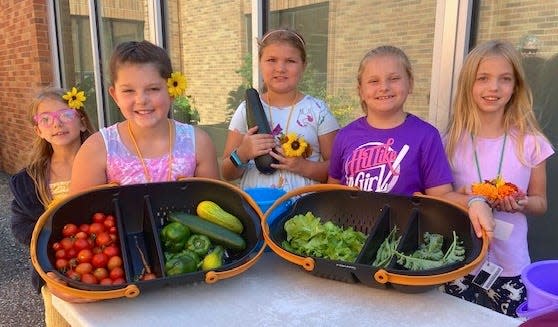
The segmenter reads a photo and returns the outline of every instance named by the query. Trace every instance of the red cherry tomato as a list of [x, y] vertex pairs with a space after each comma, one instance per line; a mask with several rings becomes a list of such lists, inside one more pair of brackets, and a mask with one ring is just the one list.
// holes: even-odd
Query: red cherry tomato
[[62, 244], [61, 246], [60, 242], [56, 242], [52, 244], [52, 248], [54, 251], [58, 251], [58, 250], [62, 249]]
[[90, 263], [92, 262], [93, 254], [91, 250], [89, 249], [83, 249], [79, 251], [77, 255], [77, 259], [79, 263]]
[[79, 238], [75, 240], [73, 248], [77, 250], [78, 252], [84, 249], [88, 249], [91, 248], [91, 245], [87, 239], [83, 239]]
[[73, 239], [69, 238], [70, 237], [66, 237], [61, 240], [60, 241], [60, 245], [61, 245], [63, 249], [68, 250], [72, 248], [73, 246]]
[[71, 249], [66, 250], [66, 258], [69, 259], [76, 258], [77, 256], [78, 251], [74, 248], [69, 248]]
[[90, 233], [89, 232], [90, 225], [85, 223], [79, 226], [79, 230], [86, 233]]
[[101, 279], [99, 283], [101, 285], [112, 285], [113, 281], [108, 277]]
[[93, 267], [97, 268], [106, 267], [109, 259], [108, 256], [103, 253], [96, 253], [98, 254], [94, 254], [91, 260]]
[[87, 239], [89, 237], [88, 233], [87, 233], [83, 231], [80, 231], [75, 234], [75, 239]]
[[100, 212], [96, 212], [98, 213], [94, 213], [92, 217], [92, 221], [95, 223], [102, 223], [105, 219], [105, 214]]
[[68, 267], [68, 261], [66, 259], [60, 258], [58, 260], [57, 258], [55, 265], [57, 270], [61, 271], [65, 271]]
[[92, 234], [97, 235], [105, 231], [105, 227], [104, 224], [97, 222], [95, 222], [90, 225], [89, 233]]
[[92, 272], [93, 268], [92, 264], [90, 263], [80, 263], [75, 267], [75, 271], [83, 277], [83, 274], [90, 273]]
[[96, 245], [100, 247], [105, 247], [111, 244], [112, 242], [112, 240], [109, 233], [105, 232], [103, 232], [98, 234], [97, 235], [95, 241]]
[[120, 267], [116, 267], [109, 271], [109, 276], [113, 281], [113, 282], [117, 279], [125, 277], [124, 276], [124, 270]]
[[83, 273], [81, 277], [81, 282], [88, 284], [97, 284], [98, 282], [97, 278], [92, 274], [90, 273]]
[[99, 267], [94, 269], [93, 274], [96, 278], [97, 280], [101, 281], [106, 278], [108, 278], [109, 274], [107, 269], [103, 267]]
[[114, 270], [113, 269], [121, 267], [123, 262], [120, 256], [114, 256], [110, 258], [107, 263], [107, 269], [110, 271]]
[[75, 235], [79, 230], [76, 224], [69, 223], [65, 225], [64, 226], [62, 230], [62, 235], [65, 237], [71, 237]]
[[66, 258], [66, 250], [62, 249], [55, 251], [55, 258], [59, 259]]
[[105, 254], [110, 258], [120, 255], [120, 251], [119, 247], [115, 244], [111, 244], [103, 249], [103, 253]]

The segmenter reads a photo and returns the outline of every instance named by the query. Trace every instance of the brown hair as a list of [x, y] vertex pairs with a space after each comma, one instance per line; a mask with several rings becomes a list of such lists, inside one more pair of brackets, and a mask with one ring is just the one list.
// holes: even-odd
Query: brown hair
[[[40, 202], [46, 207], [53, 200], [49, 185], [50, 160], [53, 153], [52, 145], [47, 141], [37, 135], [33, 144], [29, 162], [26, 168], [27, 172], [32, 179], [36, 187], [38, 197]], [[49, 99], [66, 103], [61, 97], [65, 94], [64, 90], [57, 88], [46, 88], [37, 94], [30, 105], [27, 116], [28, 119], [36, 128], [37, 124], [33, 118], [37, 113], [40, 103], [45, 100]], [[79, 114], [82, 122], [87, 129], [80, 133], [81, 144], [95, 131], [85, 110], [83, 109], [76, 110]]]
[[[473, 98], [472, 90], [475, 82], [478, 68], [481, 62], [489, 56], [500, 56], [507, 60], [513, 68], [515, 83], [513, 93], [504, 110], [504, 120], [503, 124], [504, 130], [509, 131], [513, 128], [518, 132], [509, 135], [516, 140], [516, 147], [518, 159], [524, 164], [523, 155], [523, 141], [526, 134], [531, 134], [544, 136], [533, 112], [533, 99], [531, 91], [526, 82], [525, 75], [521, 62], [521, 55], [511, 43], [498, 40], [492, 40], [476, 46], [467, 56], [460, 73], [455, 97], [453, 105], [453, 113], [446, 132], [446, 152], [451, 163], [458, 144], [463, 137], [477, 136], [481, 127], [478, 107]], [[536, 144], [536, 151], [540, 150], [539, 144]]]
[[[412, 88], [414, 81], [414, 76], [411, 63], [408, 57], [403, 50], [394, 46], [388, 45], [383, 45], [370, 50], [364, 55], [360, 62], [357, 75], [357, 82], [360, 87], [362, 80], [362, 75], [364, 72], [366, 65], [368, 61], [376, 57], [387, 56], [391, 56], [397, 58], [405, 70], [409, 78], [410, 83]], [[365, 102], [361, 99], [360, 103], [361, 107], [365, 114], [367, 114], [367, 107]]]
[[145, 64], [150, 63], [155, 64], [162, 78], [166, 79], [170, 77], [172, 72], [172, 67], [170, 58], [166, 50], [148, 41], [145, 40], [140, 42], [136, 41], [130, 41], [121, 43], [116, 47], [111, 56], [109, 67], [110, 67], [111, 85], [117, 80], [117, 74], [120, 66], [128, 63], [135, 64]]
[[258, 55], [260, 60], [264, 49], [268, 46], [272, 44], [279, 43], [286, 43], [299, 50], [301, 58], [303, 63], [306, 64], [306, 60], [307, 56], [305, 46], [305, 42], [301, 34], [300, 34], [294, 30], [287, 28], [282, 28], [269, 31], [264, 35], [258, 43], [259, 47]]

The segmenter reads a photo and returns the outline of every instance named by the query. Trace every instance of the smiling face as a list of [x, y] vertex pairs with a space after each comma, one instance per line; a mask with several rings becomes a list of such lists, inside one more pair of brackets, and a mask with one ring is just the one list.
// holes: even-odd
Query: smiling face
[[[81, 144], [80, 133], [86, 130], [85, 126], [82, 121], [78, 112], [76, 112], [73, 116], [66, 113], [63, 118], [60, 115], [62, 110], [75, 110], [73, 109], [69, 109], [67, 103], [61, 100], [46, 98], [38, 104], [36, 114], [39, 119], [39, 123], [35, 126], [35, 130], [38, 136], [51, 143], [53, 147], [58, 146], [64, 146], [76, 143]], [[46, 118], [41, 122], [40, 116], [51, 118]]]
[[161, 76], [155, 64], [148, 63], [142, 64], [127, 63], [120, 66], [113, 86], [110, 87], [109, 92], [117, 104], [125, 118], [138, 127], [152, 127], [162, 123], [167, 124], [166, 120], [171, 104], [171, 99], [167, 89], [166, 79]]
[[503, 56], [497, 55], [487, 57], [480, 61], [473, 86], [472, 94], [473, 100], [479, 108], [481, 114], [494, 114], [503, 115], [507, 104], [510, 100], [514, 92], [515, 82], [514, 71], [512, 65]]
[[267, 45], [263, 50], [260, 60], [260, 68], [263, 80], [269, 91], [274, 93], [283, 94], [296, 90], [298, 83], [301, 78], [305, 68], [305, 65], [301, 56], [300, 50], [292, 46], [285, 42], [279, 42]]
[[397, 115], [403, 112], [404, 104], [412, 89], [412, 81], [404, 66], [396, 56], [390, 55], [377, 55], [368, 59], [363, 68], [359, 81], [358, 91], [361, 99], [366, 106], [368, 114], [381, 115]]

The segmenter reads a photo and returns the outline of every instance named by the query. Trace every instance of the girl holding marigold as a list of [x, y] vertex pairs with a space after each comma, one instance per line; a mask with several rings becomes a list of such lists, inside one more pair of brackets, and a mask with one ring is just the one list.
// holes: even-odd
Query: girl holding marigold
[[[297, 89], [306, 65], [306, 53], [304, 40], [300, 34], [290, 29], [277, 29], [266, 33], [259, 43], [259, 63], [264, 85], [264, 91], [260, 96], [272, 134], [257, 134], [257, 127], [248, 129], [246, 114], [246, 103], [242, 102], [232, 117], [224, 150], [222, 169], [222, 175], [225, 180], [234, 180], [240, 178], [240, 188], [271, 187], [280, 188], [286, 191], [302, 186], [326, 181], [331, 147], [339, 126], [324, 101], [302, 93]], [[272, 174], [260, 173], [252, 159], [265, 154], [269, 154], [279, 162], [270, 166], [276, 169]]]
[[[33, 125], [36, 136], [31, 152], [29, 164], [22, 170], [11, 177], [9, 185], [14, 196], [11, 207], [11, 230], [16, 240], [27, 247], [30, 245], [33, 230], [38, 219], [53, 202], [62, 198], [68, 193], [74, 159], [82, 143], [92, 134], [94, 130], [83, 107], [85, 99], [84, 92], [78, 90], [74, 87], [71, 91], [65, 92], [61, 89], [55, 88], [47, 88], [41, 91], [33, 100], [28, 113], [29, 119]], [[51, 305], [51, 295], [38, 274], [33, 269], [32, 274], [32, 281], [34, 288], [42, 293], [45, 306], [45, 321], [47, 326], [58, 326], [67, 325], [64, 320]]]
[[126, 120], [102, 129], [87, 140], [77, 154], [72, 177], [71, 194], [99, 184], [116, 183], [121, 185], [168, 181], [173, 181], [183, 177], [196, 176], [214, 178], [219, 178], [215, 147], [208, 134], [199, 128], [167, 118], [173, 97], [182, 94], [186, 86], [184, 76], [179, 73], [173, 73], [170, 58], [165, 50], [147, 41], [132, 41], [119, 44], [113, 53], [110, 62], [110, 68], [112, 83], [109, 92]]
[[495, 223], [494, 235], [483, 267], [502, 267], [501, 272], [493, 284], [482, 287], [473, 281], [480, 268], [472, 274], [446, 285], [446, 292], [510, 316], [516, 316], [516, 308], [525, 300], [526, 290], [520, 278], [522, 269], [530, 263], [527, 239], [527, 215], [535, 216], [544, 214], [547, 208], [545, 160], [554, 153], [551, 144], [542, 133], [533, 113], [533, 101], [530, 89], [526, 83], [520, 55], [510, 43], [498, 41], [490, 41], [479, 45], [470, 52], [465, 61], [459, 77], [453, 112], [446, 135], [446, 150], [455, 180], [454, 184], [457, 189], [463, 189], [478, 195], [477, 200], [486, 200], [493, 207]]

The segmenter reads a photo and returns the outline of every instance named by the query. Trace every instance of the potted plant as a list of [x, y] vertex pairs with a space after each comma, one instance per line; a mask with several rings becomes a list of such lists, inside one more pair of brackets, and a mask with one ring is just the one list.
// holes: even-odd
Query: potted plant
[[176, 120], [193, 125], [198, 124], [200, 119], [199, 112], [194, 108], [193, 101], [192, 97], [188, 95], [180, 95], [175, 98], [172, 107], [173, 112], [173, 116]]

